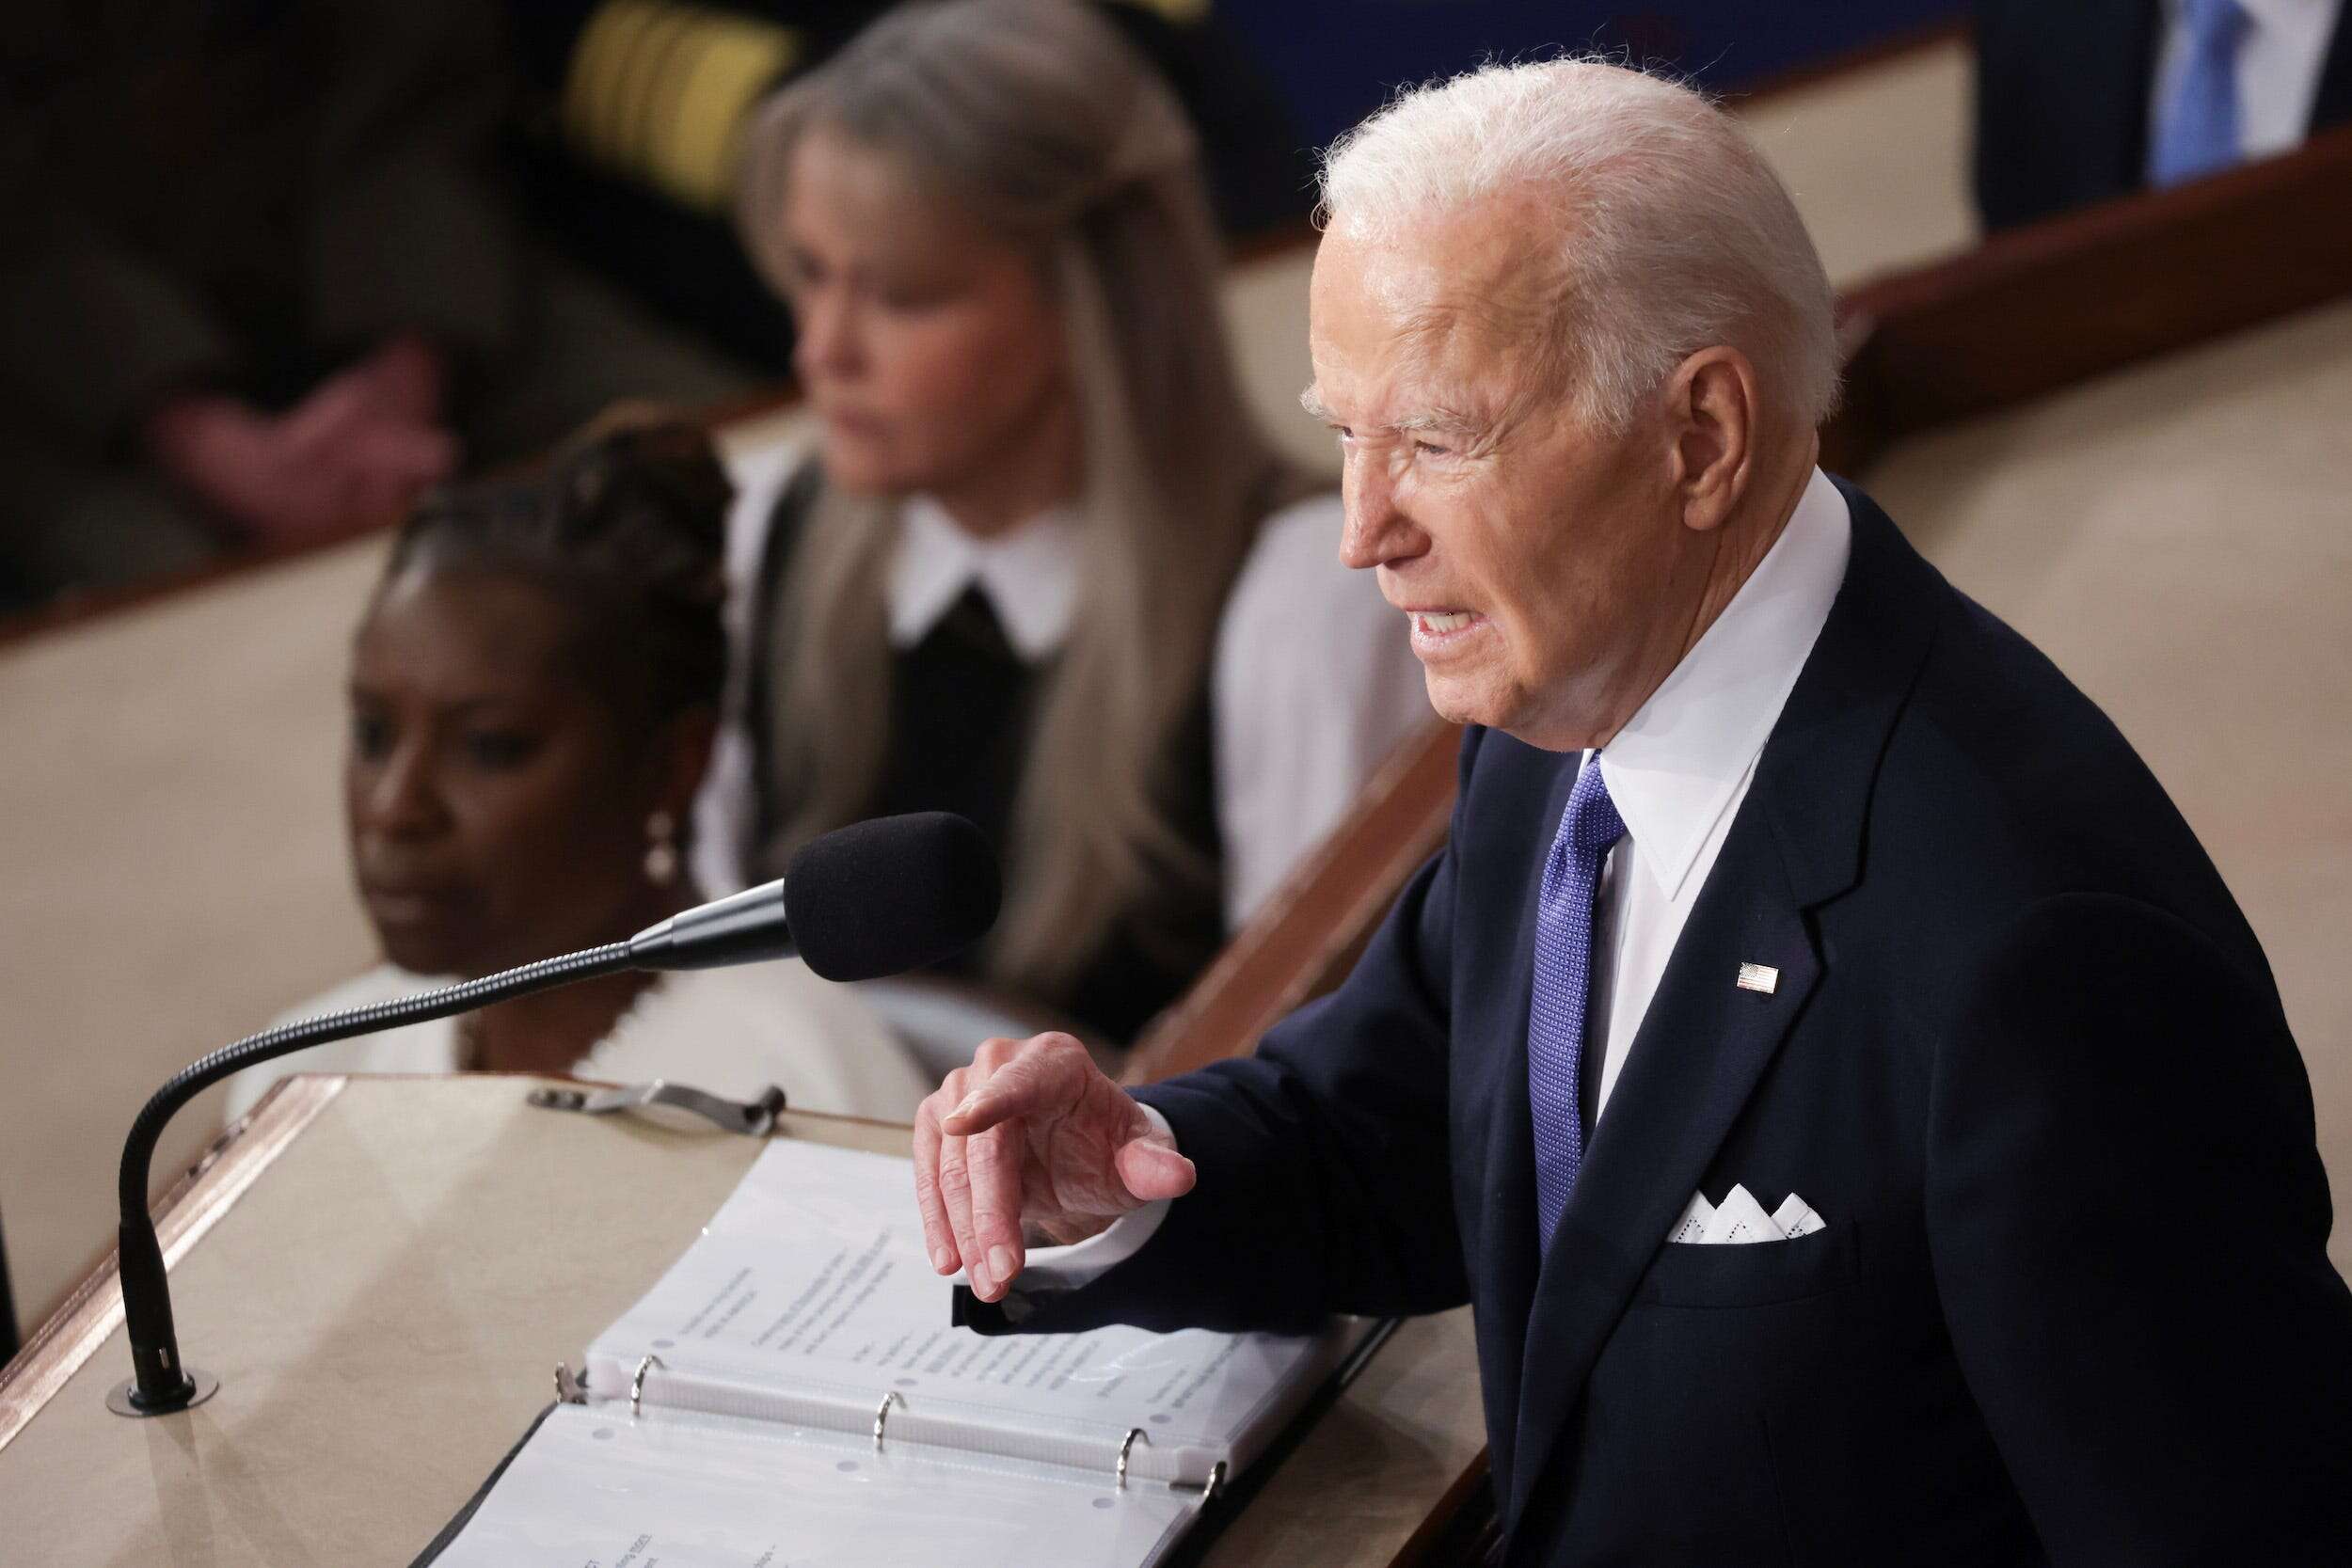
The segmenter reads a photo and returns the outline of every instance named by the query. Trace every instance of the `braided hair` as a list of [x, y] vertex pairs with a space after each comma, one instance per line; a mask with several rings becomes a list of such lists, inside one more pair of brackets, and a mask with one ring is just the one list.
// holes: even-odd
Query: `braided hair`
[[628, 736], [647, 740], [667, 722], [699, 709], [718, 709], [726, 675], [724, 529], [734, 489], [706, 432], [682, 420], [640, 419], [593, 425], [568, 442], [541, 473], [446, 487], [426, 495], [400, 529], [385, 568], [386, 583], [407, 571], [469, 571], [517, 577], [538, 585], [571, 613], [572, 650], [592, 690], [612, 702]]

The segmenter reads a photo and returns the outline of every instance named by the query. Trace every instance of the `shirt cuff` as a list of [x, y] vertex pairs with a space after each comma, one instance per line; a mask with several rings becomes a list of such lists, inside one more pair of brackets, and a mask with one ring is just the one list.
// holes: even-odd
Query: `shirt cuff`
[[[1124, 1214], [1097, 1235], [1076, 1243], [1028, 1249], [1025, 1265], [1006, 1301], [1010, 1309], [1015, 1296], [1027, 1298], [1083, 1288], [1141, 1250], [1149, 1243], [1165, 1219], [1172, 1199], [1154, 1200]], [[1173, 1128], [1158, 1110], [1147, 1104], [1140, 1107], [1158, 1132], [1173, 1141]]]

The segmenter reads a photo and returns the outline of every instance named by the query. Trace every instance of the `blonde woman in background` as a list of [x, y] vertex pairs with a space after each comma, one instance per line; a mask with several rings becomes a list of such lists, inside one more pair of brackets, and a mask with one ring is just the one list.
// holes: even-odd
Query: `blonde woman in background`
[[750, 250], [796, 319], [796, 367], [819, 429], [813, 458], [743, 480], [729, 546], [747, 587], [740, 680], [704, 813], [707, 879], [723, 884], [767, 875], [809, 836], [862, 816], [923, 808], [961, 811], [995, 836], [1006, 858], [1008, 905], [966, 976], [1121, 1041], [1176, 995], [1342, 812], [1382, 756], [1429, 716], [1417, 662], [1372, 579], [1339, 565], [1340, 501], [1279, 458], [1244, 406], [1219, 323], [1220, 264], [1190, 129], [1176, 103], [1115, 32], [1083, 7], [1042, 0], [973, 0], [896, 12], [764, 107], [749, 134], [739, 216]]

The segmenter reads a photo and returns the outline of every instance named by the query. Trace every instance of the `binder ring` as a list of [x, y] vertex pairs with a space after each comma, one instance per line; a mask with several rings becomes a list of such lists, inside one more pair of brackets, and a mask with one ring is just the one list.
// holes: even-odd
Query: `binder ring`
[[872, 1439], [875, 1449], [879, 1450], [882, 1448], [887, 1415], [894, 1402], [904, 1408], [906, 1402], [902, 1395], [895, 1389], [884, 1394], [877, 1408], [872, 1426]]
[[1118, 1455], [1116, 1470], [1116, 1489], [1124, 1491], [1126, 1485], [1130, 1458], [1130, 1451], [1138, 1439], [1148, 1442], [1148, 1435], [1142, 1427], [1129, 1429], [1120, 1445]]
[[1213, 1466], [1202, 1494], [1201, 1502], [1204, 1507], [1216, 1497], [1221, 1489], [1227, 1475], [1227, 1461], [1219, 1459]]
[[648, 1353], [637, 1365], [630, 1383], [629, 1402], [632, 1418], [638, 1415], [641, 1407], [643, 1388], [648, 1369], [666, 1366], [658, 1354]]

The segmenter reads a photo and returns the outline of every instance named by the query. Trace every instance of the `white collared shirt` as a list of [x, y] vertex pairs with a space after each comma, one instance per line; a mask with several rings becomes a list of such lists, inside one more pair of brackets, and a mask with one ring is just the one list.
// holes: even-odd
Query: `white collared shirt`
[[[2249, 21], [2235, 61], [2240, 107], [2240, 153], [2249, 160], [2295, 149], [2306, 139], [2326, 56], [2343, 8], [2343, 0], [2237, 0]], [[2160, 44], [2150, 99], [2149, 143], [2154, 146], [2172, 97], [2188, 67], [2190, 42], [2183, 17], [2184, 0], [2163, 0]]]
[[920, 643], [970, 587], [977, 585], [989, 601], [1009, 644], [1025, 664], [1038, 664], [1060, 646], [1075, 612], [1080, 588], [1079, 524], [1073, 509], [1057, 507], [1000, 536], [982, 540], [961, 530], [935, 499], [918, 495], [901, 507], [898, 540], [885, 582], [890, 642], [901, 651]]
[[1597, 1120], [1611, 1095], [1676, 944], [1750, 786], [1757, 761], [1827, 618], [1845, 572], [1851, 545], [1851, 515], [1844, 497], [1818, 467], [1778, 540], [1701, 639], [1599, 755], [1602, 777], [1628, 832], [1607, 858], [1597, 896], [1595, 954], [1603, 956], [1589, 1002], [1586, 1049], [1603, 1050], [1592, 1115]]
[[[1347, 570], [1337, 558], [1343, 511], [1337, 495], [1323, 494], [1296, 502], [1266, 518], [1233, 584], [1220, 620], [1210, 673], [1216, 799], [1222, 845], [1227, 929], [1238, 929], [1343, 816], [1379, 765], [1403, 740], [1431, 721], [1423, 677], [1403, 618], [1385, 603], [1371, 574]], [[981, 540], [961, 530], [934, 499], [916, 496], [900, 507], [899, 536], [883, 583], [890, 640], [896, 648], [912, 647], [976, 584], [987, 595], [1011, 647], [1027, 663], [1048, 658], [1066, 638], [1083, 593], [1082, 519], [1073, 508], [1056, 508], [997, 537]], [[737, 692], [696, 811], [694, 872], [712, 896], [743, 886], [755, 806], [751, 745]], [[766, 450], [729, 461], [739, 491], [729, 523], [730, 619], [739, 668], [745, 646], [744, 603], [751, 597], [775, 503], [798, 464]]]

